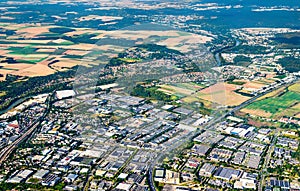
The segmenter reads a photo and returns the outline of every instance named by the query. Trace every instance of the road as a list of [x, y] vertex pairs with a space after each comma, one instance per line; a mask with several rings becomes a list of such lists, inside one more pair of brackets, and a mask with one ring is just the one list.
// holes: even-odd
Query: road
[[268, 173], [267, 170], [268, 165], [271, 158], [272, 152], [273, 154], [273, 149], [275, 145], [277, 138], [278, 132], [277, 128], [274, 133], [274, 136], [268, 150], [264, 163], [260, 172], [261, 179], [258, 186], [258, 191], [262, 191], [263, 185], [264, 185], [265, 175], [264, 173]]
[[40, 120], [37, 120], [29, 130], [7, 147], [3, 149], [0, 153], [0, 165], [8, 158], [10, 154], [16, 147], [21, 142], [27, 138], [27, 136], [29, 136], [35, 129], [39, 124], [38, 121]]
[[[289, 83], [283, 84], [280, 86], [274, 89], [266, 91], [260, 94], [255, 96], [239, 105], [235, 107], [229, 111], [219, 117], [216, 118], [210, 121], [204, 128], [205, 129], [209, 129], [214, 126], [219, 122], [225, 118], [226, 116], [230, 115], [239, 110], [250, 104], [256, 100], [257, 99], [271, 92], [281, 88], [289, 86], [295, 83], [299, 79], [297, 79], [294, 81]], [[156, 191], [153, 178], [154, 178], [153, 174], [154, 168], [155, 167], [157, 162], [158, 162], [159, 156], [151, 165], [148, 172], [148, 180], [150, 188], [151, 191]], [[174, 144], [169, 150], [177, 148]], [[186, 137], [188, 138], [181, 141], [181, 142], [185, 141], [189, 139], [189, 137]], [[198, 128], [197, 131], [198, 133], [201, 128]], [[274, 144], [274, 142], [271, 143]], [[269, 155], [268, 158], [270, 157]], [[196, 132], [195, 130], [194, 132]]]
[[160, 153], [159, 154], [156, 158], [151, 164], [148, 171], [148, 180], [150, 188], [151, 191], [155, 191], [156, 190], [154, 184], [154, 179], [153, 181], [154, 176], [153, 174], [154, 168], [158, 162], [162, 157], [168, 153], [173, 151], [175, 149], [182, 145], [187, 140], [189, 140], [197, 134], [200, 130], [201, 129], [198, 129], [195, 131], [190, 132], [185, 135], [181, 136], [178, 140], [180, 140], [176, 142], [170, 147], [166, 150]]
[[1, 150], [0, 155], [0, 165], [8, 158], [13, 151], [21, 142], [26, 140], [26, 139], [30, 137], [30, 136], [39, 125], [42, 119], [46, 116], [48, 112], [50, 107], [50, 103], [51, 97], [53, 94], [53, 93], [48, 97], [47, 102], [47, 107], [45, 111], [42, 116], [32, 123], [31, 127], [21, 136], [14, 141], [14, 142], [3, 149]]

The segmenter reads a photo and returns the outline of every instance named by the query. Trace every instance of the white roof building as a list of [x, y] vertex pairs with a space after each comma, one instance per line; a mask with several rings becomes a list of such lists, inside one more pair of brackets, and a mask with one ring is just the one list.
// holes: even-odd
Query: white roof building
[[22, 172], [18, 173], [18, 175], [17, 176], [25, 179], [30, 176], [33, 172], [32, 170], [23, 170]]
[[62, 90], [60, 91], [56, 91], [56, 95], [57, 99], [62, 99], [72, 97], [76, 95], [76, 94], [74, 90]]
[[115, 188], [122, 190], [129, 191], [131, 189], [132, 185], [131, 184], [122, 183], [118, 184], [119, 185]]
[[240, 180], [235, 182], [234, 184], [234, 188], [239, 189], [256, 189], [256, 185], [255, 180], [241, 178]]
[[38, 171], [33, 175], [33, 178], [39, 179], [43, 179], [48, 173], [49, 175], [49, 172], [51, 171], [42, 169]]

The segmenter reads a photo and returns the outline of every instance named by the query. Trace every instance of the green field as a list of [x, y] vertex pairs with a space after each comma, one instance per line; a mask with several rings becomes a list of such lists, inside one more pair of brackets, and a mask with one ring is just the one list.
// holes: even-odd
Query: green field
[[[282, 116], [287, 115], [292, 116], [300, 111], [296, 110], [298, 109], [293, 108], [293, 113], [291, 109], [294, 105], [295, 105], [300, 102], [300, 93], [290, 89], [285, 92], [282, 93], [277, 96], [264, 99], [253, 103], [246, 107], [247, 109], [256, 110], [263, 110], [272, 114], [272, 116], [278, 116], [279, 113], [281, 117]], [[290, 112], [285, 112], [285, 111], [289, 111]]]
[[204, 88], [205, 86], [192, 82], [188, 82], [190, 83], [178, 83], [172, 84], [173, 86], [181, 88], [190, 90], [195, 91], [201, 88]]
[[30, 46], [25, 46], [27, 47], [12, 47], [8, 48], [8, 50], [13, 51], [9, 54], [23, 55], [34, 54], [36, 52], [37, 48], [34, 48]]

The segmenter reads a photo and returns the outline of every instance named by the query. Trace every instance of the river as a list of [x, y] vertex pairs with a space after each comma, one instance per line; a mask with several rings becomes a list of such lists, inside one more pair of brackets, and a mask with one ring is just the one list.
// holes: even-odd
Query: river
[[1, 115], [7, 112], [16, 106], [20, 104], [26, 100], [32, 97], [33, 96], [26, 96], [28, 97], [24, 97], [19, 99], [15, 101], [11, 104], [6, 109], [0, 110], [0, 115]]
[[214, 54], [215, 59], [217, 62], [217, 66], [221, 66], [222, 65], [221, 58], [220, 54], [223, 52], [225, 51], [223, 50], [233, 49], [231, 48], [236, 47], [240, 45], [241, 43], [239, 40], [235, 39], [235, 44], [232, 46], [227, 46], [223, 48], [222, 48], [219, 50], [215, 51], [215, 56]]

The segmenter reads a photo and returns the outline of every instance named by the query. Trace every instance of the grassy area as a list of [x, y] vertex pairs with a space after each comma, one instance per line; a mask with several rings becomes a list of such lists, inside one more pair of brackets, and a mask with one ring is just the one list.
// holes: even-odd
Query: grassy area
[[286, 74], [282, 75], [279, 75], [275, 76], [275, 78], [282, 79], [288, 76], [284, 75]]
[[257, 100], [261, 100], [272, 97], [276, 96], [280, 94], [285, 91], [285, 88], [283, 87], [281, 88], [280, 88], [277, 90], [271, 92], [257, 99]]
[[247, 83], [243, 81], [239, 81], [235, 80], [233, 81], [229, 81], [226, 83], [230, 84], [239, 85], [243, 85]]
[[266, 97], [266, 98], [255, 102], [246, 107], [246, 109], [255, 110], [261, 110], [266, 112], [271, 113], [273, 118], [275, 117], [278, 118], [282, 116], [292, 116], [300, 112], [298, 105], [300, 102], [300, 93], [299, 89], [300, 85], [296, 84], [291, 86], [285, 91], [280, 92], [282, 93], [277, 92], [274, 96], [270, 97]]
[[172, 84], [173, 86], [181, 88], [190, 90], [195, 91], [206, 86], [201, 85], [191, 82], [189, 83], [180, 83]]
[[10, 68], [2, 67], [4, 68], [0, 68], [4, 70], [10, 70], [17, 71], [19, 70], [14, 68]]
[[72, 45], [76, 43], [66, 40], [65, 41], [59, 42], [58, 43], [54, 42], [49, 43], [47, 44], [58, 45]]
[[176, 33], [179, 34], [181, 36], [190, 36], [191, 34], [186, 32], [182, 32], [180, 31]]
[[159, 90], [169, 94], [180, 95], [185, 96], [190, 95], [195, 91], [202, 87], [197, 88], [194, 85], [186, 83], [177, 83], [179, 84], [166, 85], [168, 84], [161, 85]]
[[133, 63], [142, 61], [142, 59], [134, 58], [119, 58], [120, 60], [128, 63]]
[[26, 55], [35, 53], [37, 49], [35, 48], [30, 47], [32, 46], [28, 46], [24, 47], [11, 47], [7, 50], [13, 51], [9, 54], [23, 55]]
[[289, 90], [295, 92], [300, 93], [300, 83], [297, 83], [293, 85], [288, 88]]
[[287, 109], [290, 106], [299, 101], [300, 101], [300, 94], [293, 92], [289, 92], [291, 91], [287, 92], [283, 95], [279, 97], [274, 97], [265, 99], [254, 103], [248, 106], [249, 109], [261, 109], [269, 112], [275, 114], [273, 113], [277, 113], [279, 111]]
[[137, 85], [133, 90], [131, 93], [131, 95], [136, 96], [138, 96], [151, 99], [157, 100], [170, 101], [174, 101], [180, 99], [176, 95], [170, 94], [163, 91], [157, 87], [154, 87], [146, 88], [140, 85]]
[[1, 91], [0, 93], [0, 97], [3, 96], [7, 95], [6, 94], [6, 92], [5, 91]]
[[281, 113], [276, 113], [274, 117], [277, 118], [275, 117], [280, 118], [282, 116], [293, 116], [298, 113], [300, 112], [300, 108], [298, 103], [297, 105], [288, 108], [284, 110], [283, 109]]

